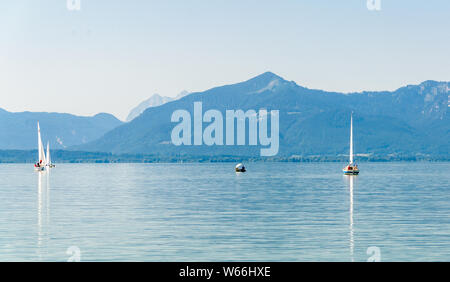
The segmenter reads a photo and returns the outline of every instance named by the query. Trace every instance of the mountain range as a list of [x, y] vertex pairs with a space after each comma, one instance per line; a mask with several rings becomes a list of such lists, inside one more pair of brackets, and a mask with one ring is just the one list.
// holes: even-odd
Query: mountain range
[[37, 148], [37, 122], [40, 122], [42, 137], [44, 143], [50, 142], [50, 146], [54, 149], [64, 149], [74, 145], [78, 145], [92, 141], [99, 138], [104, 134], [114, 128], [122, 124], [122, 122], [110, 114], [102, 113], [89, 117], [77, 116], [69, 114], [57, 113], [35, 112], [9, 112], [0, 108], [0, 149], [17, 150], [15, 149], [25, 150]]
[[176, 100], [181, 98], [189, 94], [190, 93], [184, 90], [185, 91], [180, 92], [175, 98], [164, 96], [160, 96], [159, 94], [155, 94], [146, 100], [140, 103], [139, 105], [132, 109], [126, 119], [127, 122], [131, 121], [135, 118], [139, 116], [141, 114], [147, 109], [152, 107], [156, 107], [164, 104], [168, 102]]
[[225, 117], [225, 111], [241, 109], [245, 111], [251, 109], [257, 111], [262, 108], [269, 110], [279, 110], [280, 130], [280, 143], [279, 156], [343, 155], [348, 154], [350, 115], [353, 111], [355, 152], [367, 155], [402, 155], [449, 155], [450, 126], [449, 107], [449, 82], [426, 81], [417, 85], [409, 85], [393, 91], [367, 91], [356, 93], [341, 93], [310, 89], [298, 85], [292, 81], [288, 81], [273, 73], [267, 72], [244, 82], [217, 87], [203, 92], [192, 93], [175, 101], [171, 101], [155, 107], [148, 108], [130, 122], [118, 126], [97, 139], [71, 148], [75, 150], [107, 152], [117, 154], [203, 155], [259, 156], [260, 146], [176, 146], [171, 143], [171, 132], [176, 124], [171, 122], [171, 116], [174, 111], [182, 109], [187, 110], [193, 116], [193, 102], [203, 102], [203, 112], [212, 109], [219, 110]]

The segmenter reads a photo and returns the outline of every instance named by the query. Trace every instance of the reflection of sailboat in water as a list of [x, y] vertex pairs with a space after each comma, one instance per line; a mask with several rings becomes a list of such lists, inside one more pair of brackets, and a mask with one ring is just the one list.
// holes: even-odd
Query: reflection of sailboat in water
[[39, 259], [41, 259], [41, 255], [40, 251], [42, 243], [42, 217], [43, 201], [42, 182], [42, 175], [40, 172], [38, 175], [38, 206], [37, 213], [38, 217], [37, 222], [37, 232], [38, 234], [37, 243]]
[[45, 180], [45, 185], [42, 185], [43, 179], [43, 174], [39, 172], [38, 177], [38, 182], [37, 217], [38, 215], [37, 222], [37, 252], [39, 260], [42, 260], [42, 250], [47, 248], [47, 242], [49, 237], [48, 234], [49, 219], [50, 209], [49, 205], [50, 203], [50, 190], [49, 173], [46, 174], [47, 176]]
[[350, 205], [349, 210], [349, 244], [351, 261], [353, 262], [354, 260], [354, 231], [353, 210], [353, 204], [354, 204], [353, 200], [354, 180], [357, 176], [350, 175], [346, 175], [345, 177], [348, 182], [349, 186], [349, 195], [350, 199], [349, 201]]

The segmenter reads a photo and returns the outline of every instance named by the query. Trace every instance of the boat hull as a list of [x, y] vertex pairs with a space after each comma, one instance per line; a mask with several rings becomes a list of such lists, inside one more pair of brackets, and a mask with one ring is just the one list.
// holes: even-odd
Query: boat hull
[[343, 173], [347, 175], [355, 175], [359, 174], [359, 168], [355, 165], [356, 166], [350, 165], [347, 166], [343, 168]]
[[359, 171], [355, 171], [351, 170], [352, 171], [347, 170], [343, 170], [344, 174], [347, 175], [358, 175], [359, 173]]

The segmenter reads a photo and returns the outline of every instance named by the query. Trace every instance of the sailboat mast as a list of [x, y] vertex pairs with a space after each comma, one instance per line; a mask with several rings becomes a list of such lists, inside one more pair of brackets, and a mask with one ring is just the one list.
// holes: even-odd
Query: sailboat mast
[[350, 136], [350, 164], [353, 164], [353, 118], [351, 114], [351, 119]]
[[41, 160], [42, 153], [41, 148], [42, 148], [41, 139], [40, 129], [39, 122], [37, 123], [38, 131], [38, 158], [40, 162]]

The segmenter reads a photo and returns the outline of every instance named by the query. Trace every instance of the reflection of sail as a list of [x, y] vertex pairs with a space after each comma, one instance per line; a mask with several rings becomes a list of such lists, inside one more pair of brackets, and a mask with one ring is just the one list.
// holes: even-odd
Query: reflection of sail
[[[48, 232], [49, 220], [50, 208], [49, 204], [50, 194], [50, 190], [49, 173], [42, 171], [38, 173], [38, 181], [37, 216], [37, 252], [39, 260], [43, 260], [43, 255], [42, 250], [47, 250]], [[47, 177], [43, 178], [43, 174], [47, 174]], [[42, 181], [46, 182], [44, 186]]]
[[349, 223], [349, 244], [351, 261], [353, 262], [354, 260], [354, 235], [353, 208], [353, 196], [354, 182], [354, 178], [358, 176], [355, 175], [347, 175], [344, 177], [348, 180], [349, 186], [349, 195], [350, 199], [349, 204], [350, 202], [349, 213], [349, 218], [350, 216]]
[[354, 261], [354, 251], [353, 224], [353, 178], [354, 180], [353, 176], [349, 176], [350, 178], [350, 183], [349, 187], [350, 193], [349, 191], [350, 197], [350, 251], [352, 262]]
[[38, 173], [38, 208], [37, 213], [38, 217], [37, 222], [38, 234], [37, 243], [39, 259], [41, 259], [41, 255], [40, 251], [42, 243], [42, 205], [43, 200], [42, 189], [42, 173]]
[[50, 203], [50, 179], [49, 181], [50, 175], [50, 171], [49, 169], [46, 173], [47, 177], [46, 182], [46, 222], [47, 226], [49, 223], [49, 219], [50, 211], [49, 213]]

